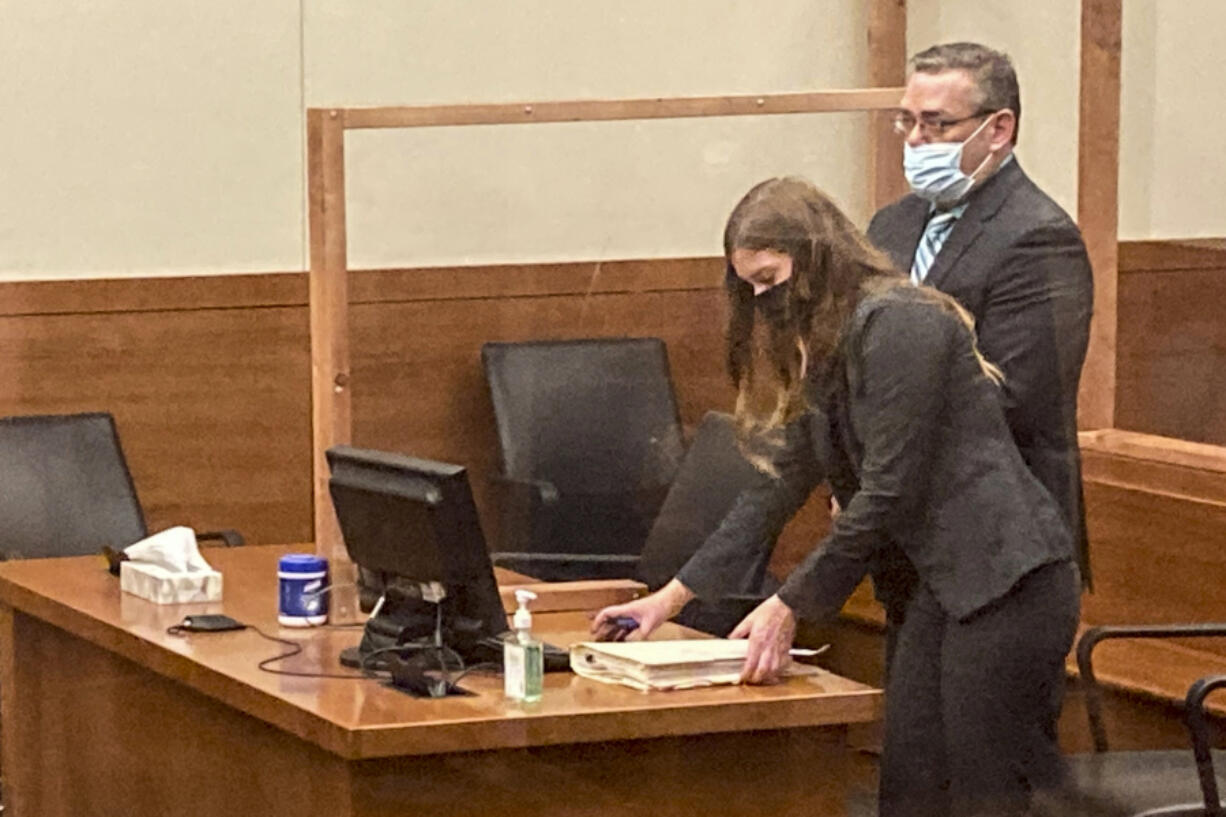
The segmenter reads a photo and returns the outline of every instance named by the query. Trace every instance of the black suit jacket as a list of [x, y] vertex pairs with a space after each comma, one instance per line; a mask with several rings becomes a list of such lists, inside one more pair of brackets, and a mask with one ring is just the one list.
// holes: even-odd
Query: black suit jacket
[[751, 532], [781, 523], [804, 499], [826, 470], [843, 506], [828, 537], [789, 577], [778, 594], [789, 606], [808, 619], [835, 614], [866, 573], [879, 567], [881, 555], [899, 549], [950, 616], [965, 618], [1005, 595], [1020, 578], [1042, 564], [1072, 559], [1071, 539], [1059, 508], [1024, 463], [1005, 423], [997, 387], [984, 375], [972, 350], [972, 335], [959, 318], [919, 290], [901, 283], [885, 293], [866, 296], [848, 323], [836, 365], [825, 386], [830, 396], [814, 395], [814, 411], [788, 427], [789, 435], [773, 459], [779, 476], [742, 495], [732, 514], [677, 576], [700, 596], [717, 593], [727, 582], [726, 570], [743, 554]]
[[[1074, 538], [1084, 582], [1090, 577], [1077, 433], [1077, 391], [1088, 342], [1092, 302], [1092, 272], [1081, 235], [1067, 214], [1031, 181], [1015, 158], [973, 191], [924, 282], [957, 298], [975, 317], [980, 351], [1006, 373], [1002, 397], [1008, 426], [1026, 464], [1061, 506]], [[911, 194], [877, 212], [868, 229], [869, 240], [890, 255], [900, 270], [908, 271], [929, 214], [929, 203]]]

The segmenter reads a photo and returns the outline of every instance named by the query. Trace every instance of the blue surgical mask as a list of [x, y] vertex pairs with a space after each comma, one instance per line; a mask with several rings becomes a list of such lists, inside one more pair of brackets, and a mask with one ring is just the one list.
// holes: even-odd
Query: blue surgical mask
[[956, 204], [964, 198], [974, 185], [975, 177], [991, 159], [991, 152], [969, 176], [961, 170], [962, 155], [965, 144], [975, 137], [993, 119], [989, 117], [963, 142], [930, 143], [913, 146], [909, 143], [904, 143], [904, 172], [912, 192], [935, 205], [945, 207]]

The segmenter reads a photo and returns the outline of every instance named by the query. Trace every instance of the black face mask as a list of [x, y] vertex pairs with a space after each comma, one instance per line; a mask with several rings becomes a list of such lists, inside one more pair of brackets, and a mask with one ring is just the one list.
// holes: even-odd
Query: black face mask
[[773, 322], [780, 322], [787, 316], [787, 287], [785, 282], [773, 286], [753, 298], [753, 305], [756, 313], [760, 314], [767, 320]]

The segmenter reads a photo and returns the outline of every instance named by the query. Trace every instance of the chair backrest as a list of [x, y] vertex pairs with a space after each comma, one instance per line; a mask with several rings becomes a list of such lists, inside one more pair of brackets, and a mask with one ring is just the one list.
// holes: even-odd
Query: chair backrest
[[481, 357], [491, 393], [505, 474], [520, 479], [537, 479], [550, 481], [561, 491], [596, 494], [618, 489], [651, 489], [669, 485], [685, 449], [664, 341], [657, 338], [612, 338], [484, 344]]
[[[666, 584], [717, 528], [731, 509], [741, 491], [766, 477], [744, 458], [736, 442], [734, 419], [731, 415], [712, 411], [705, 415], [693, 439], [643, 547], [637, 575], [653, 590]], [[730, 593], [758, 594], [764, 586], [773, 543], [763, 542], [760, 547], [746, 549], [744, 564], [740, 566], [743, 578], [740, 586], [728, 589]]]
[[87, 414], [19, 416], [0, 419], [0, 556], [16, 558], [95, 554], [104, 544], [120, 549], [145, 537], [148, 531], [128, 467], [122, 452], [114, 420], [108, 412]]
[[[505, 477], [513, 481], [547, 483], [556, 499], [532, 512], [531, 534], [524, 540], [511, 524], [500, 524], [499, 549], [545, 553], [638, 554], [684, 453], [684, 441], [664, 342], [656, 338], [613, 338], [485, 344], [482, 359], [492, 399]], [[503, 520], [515, 518], [516, 508], [502, 508]]]

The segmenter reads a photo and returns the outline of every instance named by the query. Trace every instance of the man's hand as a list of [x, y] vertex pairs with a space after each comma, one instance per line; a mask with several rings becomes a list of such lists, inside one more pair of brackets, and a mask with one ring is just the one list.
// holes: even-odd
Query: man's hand
[[796, 629], [796, 617], [792, 610], [776, 595], [772, 595], [746, 616], [727, 637], [732, 638], [748, 638], [749, 642], [747, 656], [740, 679], [741, 683], [760, 684], [775, 683], [791, 661], [790, 652]]

